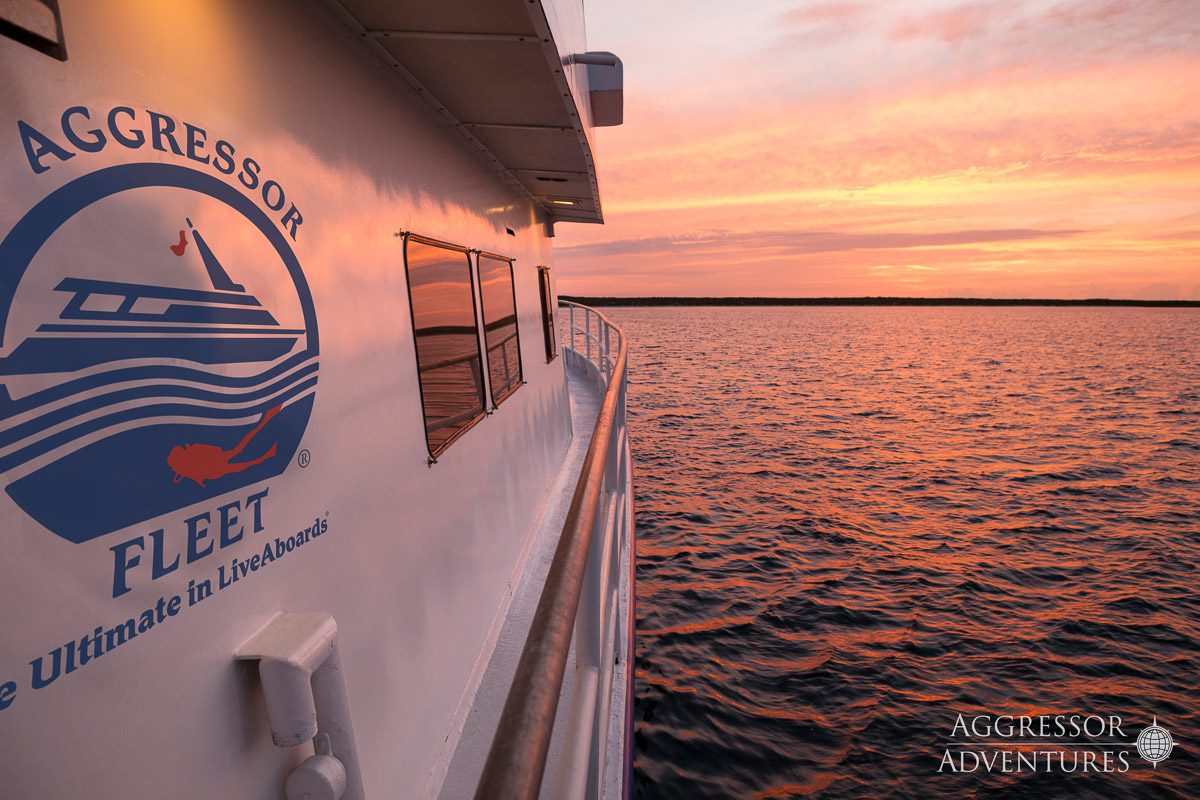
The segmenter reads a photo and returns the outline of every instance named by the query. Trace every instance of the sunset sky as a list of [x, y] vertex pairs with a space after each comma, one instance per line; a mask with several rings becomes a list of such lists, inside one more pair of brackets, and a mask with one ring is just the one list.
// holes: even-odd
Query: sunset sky
[[556, 225], [557, 288], [565, 295], [929, 296], [1200, 299], [1200, 0], [944, 0], [833, 2], [763, 0], [737, 5], [711, 0], [591, 0], [585, 4], [590, 49], [615, 51], [624, 61], [625, 125], [597, 130], [599, 173], [606, 225]]

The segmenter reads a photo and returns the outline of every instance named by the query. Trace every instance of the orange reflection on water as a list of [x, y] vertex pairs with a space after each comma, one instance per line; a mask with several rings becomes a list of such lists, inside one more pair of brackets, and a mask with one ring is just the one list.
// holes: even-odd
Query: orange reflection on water
[[[1195, 692], [1190, 656], [1200, 644], [1200, 627], [1190, 615], [1200, 544], [1192, 534], [1200, 482], [1194, 435], [1200, 368], [1186, 353], [1200, 337], [1200, 316], [1189, 310], [1094, 309], [695, 308], [612, 311], [631, 339], [645, 344], [632, 358], [631, 430], [638, 473], [639, 734], [638, 773], [666, 796], [789, 796], [809, 791], [838, 800], [879, 795], [957, 797], [970, 793], [967, 782], [937, 773], [936, 740], [949, 734], [957, 715], [1114, 714], [1128, 721], [1158, 718], [1179, 737], [1194, 735], [1193, 720], [1177, 715]], [[1137, 796], [1138, 778], [1105, 775], [1116, 796]], [[1172, 780], [1160, 765], [1158, 787]]]
[[786, 784], [753, 794], [754, 800], [771, 800], [771, 798], [782, 798], [798, 796], [807, 796], [821, 791], [827, 788], [839, 776], [832, 773], [824, 773], [816, 775], [810, 782], [802, 784]]
[[670, 627], [646, 631], [648, 635], [661, 636], [672, 634], [687, 634], [719, 629], [734, 625], [747, 624], [753, 622], [754, 617], [746, 617], [724, 618], [716, 618]]

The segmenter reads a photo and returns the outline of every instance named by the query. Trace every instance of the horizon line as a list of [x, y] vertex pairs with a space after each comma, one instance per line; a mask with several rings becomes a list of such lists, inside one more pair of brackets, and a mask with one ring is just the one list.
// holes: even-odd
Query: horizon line
[[1200, 300], [1151, 300], [1100, 298], [1078, 299], [1043, 298], [909, 297], [873, 296], [819, 297], [708, 296], [695, 297], [677, 296], [646, 296], [632, 297], [560, 295], [560, 300], [594, 306], [610, 307], [615, 306], [831, 306], [835, 305], [858, 306], [1058, 306], [1200, 308]]

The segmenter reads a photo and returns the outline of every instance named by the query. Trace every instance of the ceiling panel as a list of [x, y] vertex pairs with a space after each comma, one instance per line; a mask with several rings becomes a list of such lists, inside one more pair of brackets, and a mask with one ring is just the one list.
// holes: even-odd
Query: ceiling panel
[[474, 128], [473, 133], [495, 156], [511, 170], [518, 171], [549, 170], [571, 172], [587, 171], [588, 167], [575, 132], [485, 128]]
[[433, 2], [412, 0], [342, 0], [341, 5], [348, 11], [368, 30], [392, 30], [518, 34], [535, 34], [536, 32], [523, 3], [473, 0], [437, 0]]
[[527, 42], [381, 38], [380, 44], [399, 61], [463, 123], [491, 123], [571, 127], [572, 122], [563, 98], [556, 85], [539, 41]]

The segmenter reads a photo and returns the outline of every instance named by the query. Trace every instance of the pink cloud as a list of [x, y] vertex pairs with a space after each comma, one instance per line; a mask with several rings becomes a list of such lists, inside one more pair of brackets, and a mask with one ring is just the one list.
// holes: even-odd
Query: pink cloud
[[778, 254], [809, 254], [839, 252], [854, 250], [885, 250], [1016, 241], [1044, 238], [1058, 238], [1084, 233], [1078, 230], [1007, 229], [1003, 230], [966, 230], [931, 232], [860, 232], [796, 230], [735, 232], [650, 237], [573, 245], [557, 248], [559, 256], [653, 254], [709, 251], [718, 250], [725, 252], [769, 249]]
[[791, 27], [819, 24], [830, 24], [842, 27], [861, 21], [868, 9], [868, 4], [861, 2], [823, 2], [797, 8], [780, 15], [779, 20], [780, 25]]
[[903, 18], [892, 30], [889, 37], [893, 42], [933, 37], [955, 46], [968, 39], [984, 37], [1001, 21], [1011, 14], [1013, 4], [973, 3], [924, 15]]

